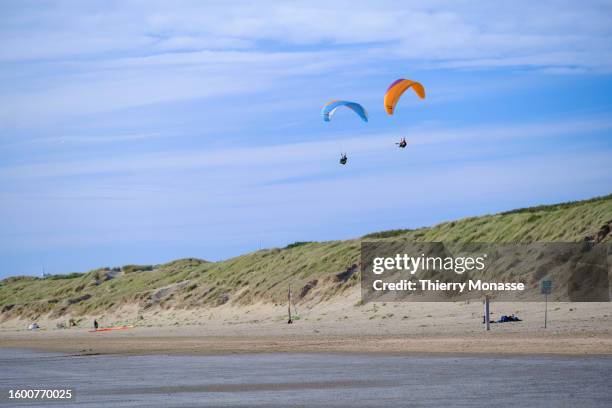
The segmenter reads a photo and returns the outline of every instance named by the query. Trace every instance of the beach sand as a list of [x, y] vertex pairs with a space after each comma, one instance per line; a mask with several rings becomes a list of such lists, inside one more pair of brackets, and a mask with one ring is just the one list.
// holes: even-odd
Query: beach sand
[[175, 309], [142, 311], [131, 305], [96, 317], [102, 327], [133, 323], [134, 329], [94, 333], [89, 332], [93, 316], [84, 317], [75, 329], [55, 329], [57, 323], [67, 321], [69, 316], [54, 320], [38, 320], [42, 330], [26, 331], [29, 321], [13, 320], [0, 323], [0, 347], [28, 348], [77, 354], [211, 354], [277, 352], [389, 353], [512, 354], [552, 354], [583, 355], [612, 354], [612, 303], [548, 303], [548, 328], [544, 329], [544, 302], [491, 303], [492, 319], [496, 320], [503, 314], [517, 314], [523, 321], [491, 325], [491, 330], [487, 333], [482, 322], [483, 302], [427, 303], [371, 303], [360, 305], [359, 290], [352, 290], [344, 296], [314, 304], [297, 305], [297, 318], [292, 325], [287, 324], [287, 305], [264, 304], [238, 307], [227, 305], [214, 308], [182, 310]]

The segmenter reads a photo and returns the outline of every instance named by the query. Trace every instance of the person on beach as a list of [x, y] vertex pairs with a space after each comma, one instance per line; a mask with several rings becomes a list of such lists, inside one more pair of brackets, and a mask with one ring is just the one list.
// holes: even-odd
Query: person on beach
[[97, 321], [95, 318], [93, 324], [95, 330], [97, 330], [99, 326]]

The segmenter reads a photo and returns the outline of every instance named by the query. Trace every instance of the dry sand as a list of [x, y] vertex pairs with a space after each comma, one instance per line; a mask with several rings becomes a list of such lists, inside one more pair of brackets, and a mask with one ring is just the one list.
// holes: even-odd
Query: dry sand
[[93, 333], [89, 331], [93, 317], [83, 318], [76, 329], [55, 329], [58, 320], [40, 320], [41, 331], [24, 330], [30, 322], [22, 320], [3, 322], [0, 326], [0, 347], [30, 348], [79, 354], [109, 353], [128, 354], [210, 354], [268, 352], [426, 353], [543, 354], [612, 354], [612, 303], [548, 303], [549, 326], [543, 330], [544, 303], [491, 303], [492, 319], [496, 320], [503, 314], [516, 313], [524, 321], [491, 325], [491, 332], [486, 332], [482, 323], [483, 303], [372, 303], [359, 306], [359, 291], [354, 289], [347, 296], [323, 303], [297, 306], [298, 317], [293, 324], [287, 325], [287, 305], [258, 304], [246, 307], [223, 306], [211, 309], [142, 311], [130, 306], [97, 317], [102, 326], [135, 324], [132, 330]]

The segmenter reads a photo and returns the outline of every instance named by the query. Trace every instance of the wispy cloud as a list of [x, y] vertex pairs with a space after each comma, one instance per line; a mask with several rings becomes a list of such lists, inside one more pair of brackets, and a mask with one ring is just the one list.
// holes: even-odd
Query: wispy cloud
[[[27, 273], [26, 260], [53, 247], [56, 271], [80, 269], [106, 264], [110, 254], [121, 253], [126, 264], [137, 251], [148, 263], [168, 259], [177, 254], [218, 258], [250, 249], [265, 234], [268, 246], [292, 240], [340, 238], [386, 228], [425, 225], [445, 219], [560, 199], [573, 199], [606, 192], [610, 184], [610, 75], [612, 71], [612, 5], [608, 2], [494, 2], [338, 1], [282, 2], [224, 2], [4, 2], [0, 20], [0, 269]], [[382, 94], [391, 80], [404, 76], [424, 82], [428, 96], [424, 102], [406, 95], [392, 118], [383, 111]], [[353, 99], [365, 104], [372, 117], [366, 125], [343, 111], [330, 123], [322, 123], [318, 109], [331, 98]], [[340, 151], [349, 152], [349, 166], [341, 167], [337, 162]], [[405, 135], [410, 141], [405, 152], [393, 143]]]
[[[294, 143], [259, 146], [227, 148], [203, 151], [180, 150], [138, 154], [133, 152], [127, 154], [83, 160], [67, 160], [33, 163], [0, 167], [0, 179], [39, 179], [108, 174], [121, 174], [127, 172], [174, 172], [192, 169], [221, 168], [236, 176], [236, 169], [249, 169], [251, 176], [258, 170], [281, 166], [291, 173], [296, 169], [311, 166], [322, 159], [328, 160], [338, 154], [338, 140], [325, 141], [317, 140]], [[481, 126], [448, 129], [436, 127], [426, 129], [402, 128], [390, 133], [367, 134], [357, 137], [337, 136], [344, 146], [350, 147], [352, 154], [373, 156], [389, 150], [389, 146], [402, 135], [413, 134], [416, 138], [410, 142], [411, 146], [428, 149], [428, 157], [434, 151], [439, 151], [437, 158], [456, 156], [459, 150], [446, 148], [451, 143], [457, 146], [467, 142], [472, 153], [474, 148], [511, 140], [537, 139], [570, 135], [576, 137], [596, 132], [612, 130], [612, 117], [604, 117], [532, 123], [512, 123], [493, 126]], [[152, 135], [127, 135], [134, 138], [148, 138]], [[276, 174], [274, 170], [269, 174]]]
[[256, 5], [245, 2], [235, 2], [231, 6], [221, 3], [200, 2], [158, 3], [123, 2], [111, 8], [106, 3], [66, 4], [43, 7], [20, 2], [5, 7], [0, 58], [6, 61], [97, 55], [115, 55], [135, 50], [144, 55], [157, 52], [230, 48], [262, 48], [265, 41], [298, 45], [325, 44], [347, 45], [380, 43], [406, 57], [418, 59], [489, 61], [497, 59], [521, 57], [539, 59], [542, 54], [571, 50], [559, 63], [609, 70], [610, 64], [596, 57], [603, 51], [610, 51], [608, 19], [612, 11], [608, 2], [536, 2], [522, 1], [503, 4], [452, 2], [375, 2], [338, 0], [301, 3], [260, 2]]
[[[230, 7], [216, 3], [184, 2], [179, 6], [162, 3], [121, 3], [111, 7], [104, 3], [62, 3], [44, 7], [20, 2], [7, 5], [0, 19], [0, 60], [9, 64], [0, 74], [7, 81], [0, 91], [0, 97], [4, 102], [0, 111], [0, 123], [27, 122], [31, 117], [106, 111], [165, 102], [274, 89], [276, 83], [311, 75], [324, 75], [342, 66], [357, 70], [386, 61], [410, 61], [410, 67], [466, 68], [505, 67], [539, 69], [557, 73], [608, 72], [612, 71], [612, 30], [608, 23], [612, 7], [605, 3], [514, 2], [508, 5], [452, 2], [436, 7], [416, 2], [338, 2], [276, 3], [261, 4], [237, 3]], [[15, 84], [11, 77], [29, 75], [31, 80]], [[15, 64], [25, 64], [27, 69], [12, 70]], [[46, 65], [44, 77], [38, 67]]]

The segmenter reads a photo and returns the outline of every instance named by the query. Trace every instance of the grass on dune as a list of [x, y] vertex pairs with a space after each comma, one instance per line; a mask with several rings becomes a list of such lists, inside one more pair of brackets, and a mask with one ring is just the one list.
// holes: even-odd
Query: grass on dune
[[360, 240], [399, 240], [429, 242], [574, 242], [583, 240], [585, 236], [595, 234], [603, 224], [612, 221], [612, 195], [585, 201], [536, 207], [442, 223], [433, 227], [410, 230], [394, 230], [369, 234], [359, 239], [323, 242], [297, 242], [284, 248], [266, 249], [218, 262], [208, 262], [192, 258], [178, 260], [162, 265], [129, 265], [119, 269], [102, 268], [81, 274], [55, 275], [47, 278], [13, 277], [0, 281], [0, 318], [20, 315], [35, 318], [46, 313], [80, 315], [114, 309], [126, 304], [137, 304], [144, 310], [151, 306], [184, 308], [211, 307], [229, 301], [239, 304], [262, 302], [280, 303], [285, 301], [287, 289], [290, 283], [297, 294], [310, 281], [322, 300], [337, 295], [358, 282], [358, 273], [353, 274], [347, 282], [338, 281], [335, 276], [359, 261]]

